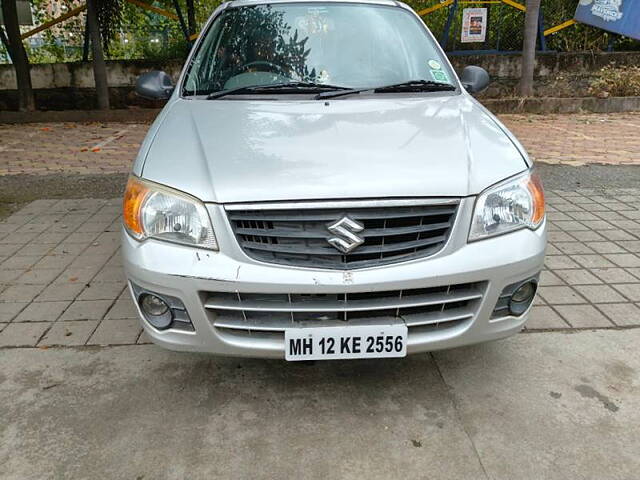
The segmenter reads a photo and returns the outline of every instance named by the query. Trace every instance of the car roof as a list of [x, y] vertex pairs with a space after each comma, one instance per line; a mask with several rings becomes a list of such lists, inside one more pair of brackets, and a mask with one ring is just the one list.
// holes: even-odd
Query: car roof
[[400, 2], [393, 0], [231, 0], [228, 4], [229, 7], [245, 6], [251, 5], [270, 4], [295, 3], [299, 4], [302, 3], [345, 3], [368, 4], [392, 6], [403, 6]]

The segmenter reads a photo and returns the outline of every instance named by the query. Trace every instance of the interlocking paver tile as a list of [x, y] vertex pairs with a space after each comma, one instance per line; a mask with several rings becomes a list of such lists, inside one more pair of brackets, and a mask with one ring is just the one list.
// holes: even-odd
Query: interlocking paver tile
[[99, 232], [76, 231], [68, 236], [65, 240], [65, 242], [76, 244], [86, 245], [87, 246], [97, 238], [99, 234]]
[[135, 344], [142, 330], [139, 321], [135, 319], [103, 321], [96, 330], [89, 340], [88, 344], [106, 345], [123, 344]]
[[554, 270], [554, 273], [561, 279], [565, 282], [570, 285], [580, 285], [599, 284], [603, 282], [590, 272], [584, 269], [568, 269], [566, 270]]
[[66, 240], [59, 244], [52, 249], [50, 253], [53, 255], [66, 255], [77, 256], [83, 252], [86, 248], [88, 246], [83, 244], [77, 243], [71, 243]]
[[608, 254], [604, 255], [605, 257], [616, 265], [620, 267], [640, 267], [640, 257], [630, 253], [624, 253], [622, 254]]
[[61, 233], [57, 233], [45, 232], [40, 235], [32, 240], [30, 244], [52, 244], [56, 245], [62, 241], [67, 237], [67, 234]]
[[584, 267], [589, 268], [601, 268], [614, 267], [615, 265], [603, 256], [599, 255], [571, 255], [571, 259], [577, 262]]
[[125, 283], [122, 281], [115, 283], [111, 282], [107, 283], [91, 283], [84, 289], [78, 297], [78, 300], [114, 300], [121, 294], [125, 287]]
[[581, 241], [586, 242], [599, 241], [603, 241], [608, 240], [598, 232], [591, 230], [587, 230], [589, 231], [580, 231], [578, 236], [578, 232], [576, 232], [576, 235]]
[[549, 256], [545, 258], [545, 266], [548, 268], [553, 270], [558, 269], [577, 268], [581, 267], [569, 257], [565, 255], [556, 255], [554, 256]]
[[566, 254], [589, 254], [596, 253], [591, 248], [584, 244], [580, 242], [561, 242], [556, 245], [558, 249], [562, 252]]
[[1, 240], [0, 239], [0, 256], [5, 257], [9, 257], [15, 254], [15, 252], [21, 248], [23, 244], [2, 244], [1, 242], [5, 239]]
[[37, 298], [38, 301], [72, 300], [76, 298], [79, 293], [83, 290], [85, 284], [79, 283], [73, 283], [59, 284], [53, 283], [45, 288]]
[[530, 318], [526, 325], [526, 330], [547, 329], [566, 328], [570, 326], [549, 306], [534, 306], [531, 311]]
[[17, 316], [19, 312], [30, 304], [27, 302], [0, 302], [0, 322], [8, 322]]
[[[97, 274], [93, 279], [92, 282], [93, 283], [125, 282], [125, 277], [124, 272], [121, 266], [109, 266], [107, 263]], [[119, 255], [116, 260], [120, 261]]]
[[64, 270], [57, 279], [55, 283], [81, 283], [85, 284], [90, 282], [94, 276], [99, 272], [99, 266], [94, 266], [78, 267], [70, 266]]
[[35, 346], [39, 339], [50, 326], [50, 323], [42, 322], [44, 323], [12, 323], [6, 326], [0, 333], [0, 347], [10, 347]]
[[30, 285], [46, 285], [50, 283], [59, 276], [60, 272], [56, 269], [31, 269], [24, 272], [20, 277], [15, 280], [15, 283], [19, 284]]
[[574, 288], [591, 303], [612, 303], [625, 301], [625, 298], [618, 293], [608, 285], [579, 285]]
[[76, 256], [69, 254], [63, 255], [47, 255], [45, 256], [35, 264], [35, 267], [45, 269], [54, 268], [65, 267], [71, 264]]
[[566, 232], [570, 232], [576, 234], [575, 232], [584, 231], [590, 229], [586, 225], [580, 222], [571, 220], [573, 221], [563, 221], [553, 222], [557, 227]]
[[541, 286], [564, 285], [564, 281], [560, 278], [553, 272], [547, 270], [543, 270], [541, 273], [539, 283], [540, 287]]
[[613, 287], [621, 293], [628, 299], [634, 302], [640, 302], [640, 282], [635, 284], [629, 284], [613, 285]]
[[0, 301], [9, 302], [30, 302], [45, 288], [41, 285], [11, 285], [0, 294]]
[[63, 321], [55, 323], [38, 344], [38, 346], [57, 346], [84, 345], [95, 330], [98, 324], [96, 320], [87, 320], [83, 321]]
[[627, 232], [620, 230], [603, 230], [599, 232], [605, 238], [613, 241], [636, 240], [639, 238]]
[[138, 339], [137, 344], [151, 344], [152, 342], [150, 338], [147, 334], [146, 331], [143, 331], [140, 335]]
[[612, 242], [608, 242], [587, 242], [586, 245], [590, 248], [597, 253], [603, 254], [618, 253], [625, 253], [625, 248]]
[[[588, 220], [596, 220], [601, 219], [593, 213], [584, 211], [578, 211], [576, 212], [567, 212], [567, 216], [575, 220], [581, 221]], [[612, 213], [616, 215], [620, 215], [615, 212], [601, 212], [604, 213]]]
[[55, 322], [58, 318], [71, 302], [67, 301], [53, 301], [51, 302], [33, 302], [20, 313], [13, 321], [16, 322]]
[[563, 305], [555, 307], [565, 320], [572, 326], [576, 328], [586, 328], [609, 327], [613, 326], [613, 323], [609, 320], [599, 311], [594, 307], [590, 305]]
[[565, 286], [555, 286], [551, 287], [539, 287], [539, 293], [546, 302], [553, 305], [572, 304], [586, 303], [586, 300], [569, 287]]
[[24, 246], [17, 251], [15, 255], [22, 256], [41, 256], [46, 254], [50, 252], [57, 244], [41, 244], [32, 242]]
[[545, 254], [548, 256], [551, 255], [562, 255], [562, 252], [554, 245], [548, 242]]
[[128, 290], [126, 290], [119, 298], [110, 309], [105, 316], [105, 320], [120, 319], [133, 319], [138, 317], [138, 313]]
[[593, 273], [606, 283], [631, 283], [639, 281], [633, 275], [624, 269], [620, 268], [607, 268], [601, 269], [597, 268], [590, 271]]
[[14, 281], [22, 275], [27, 269], [13, 270], [3, 270], [0, 264], [0, 284], [7, 284]]
[[624, 326], [640, 325], [640, 308], [630, 303], [621, 303], [619, 304], [606, 304], [598, 305], [598, 308], [617, 325]]
[[568, 241], [572, 242], [577, 240], [572, 236], [565, 232], [560, 231], [556, 231], [554, 232], [549, 232], [548, 235], [548, 240], [551, 242], [563, 242]]
[[[616, 243], [619, 245], [623, 248], [631, 252], [638, 253], [640, 253], [640, 240], [632, 240], [628, 241], [620, 241]], [[612, 252], [610, 253], [614, 253], [616, 252]]]
[[79, 301], [77, 300], [72, 303], [62, 315], [61, 320], [65, 321], [70, 320], [98, 320], [102, 319], [109, 308], [113, 304], [113, 300], [93, 300]]

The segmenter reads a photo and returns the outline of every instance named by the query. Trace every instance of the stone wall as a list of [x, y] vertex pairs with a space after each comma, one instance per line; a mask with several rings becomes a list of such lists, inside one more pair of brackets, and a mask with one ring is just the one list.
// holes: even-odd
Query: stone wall
[[[618, 65], [640, 65], [640, 52], [586, 52], [582, 53], [543, 53], [538, 55], [535, 73], [538, 95], [554, 97], [584, 97], [588, 95], [587, 88], [591, 78], [601, 67], [614, 63]], [[32, 66], [32, 79], [39, 108], [53, 110], [76, 109], [90, 109], [95, 107], [93, 87], [93, 71], [90, 63], [77, 62], [61, 64], [38, 64]], [[180, 72], [181, 60], [157, 62], [144, 60], [107, 61], [108, 78], [113, 107], [120, 108], [133, 105], [144, 106], [158, 106], [153, 102], [145, 101], [134, 94], [133, 89], [137, 76], [144, 72], [154, 69], [164, 70], [176, 79]], [[489, 89], [482, 94], [482, 98], [513, 98], [520, 73], [520, 55], [516, 54], [494, 55], [468, 55], [451, 57], [456, 70], [460, 70], [467, 65], [478, 65], [487, 69], [493, 79]], [[17, 108], [15, 76], [11, 65], [0, 65], [0, 110], [12, 110]]]

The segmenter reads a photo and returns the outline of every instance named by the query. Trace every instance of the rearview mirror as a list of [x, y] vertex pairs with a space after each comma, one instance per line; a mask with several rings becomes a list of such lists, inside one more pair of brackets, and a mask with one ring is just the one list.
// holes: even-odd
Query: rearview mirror
[[164, 71], [151, 71], [139, 76], [136, 82], [135, 90], [138, 95], [144, 98], [155, 100], [166, 100], [170, 97], [174, 89], [171, 79]]
[[460, 79], [462, 84], [469, 93], [477, 93], [485, 89], [490, 84], [490, 77], [486, 70], [477, 66], [466, 66], [462, 72]]

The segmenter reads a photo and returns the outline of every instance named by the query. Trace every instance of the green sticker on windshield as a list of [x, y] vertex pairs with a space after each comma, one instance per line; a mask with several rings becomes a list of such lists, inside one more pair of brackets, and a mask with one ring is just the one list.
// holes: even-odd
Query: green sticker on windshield
[[433, 80], [438, 82], [445, 83], [450, 83], [447, 75], [444, 71], [440, 70], [432, 70], [434, 69], [430, 70]]

